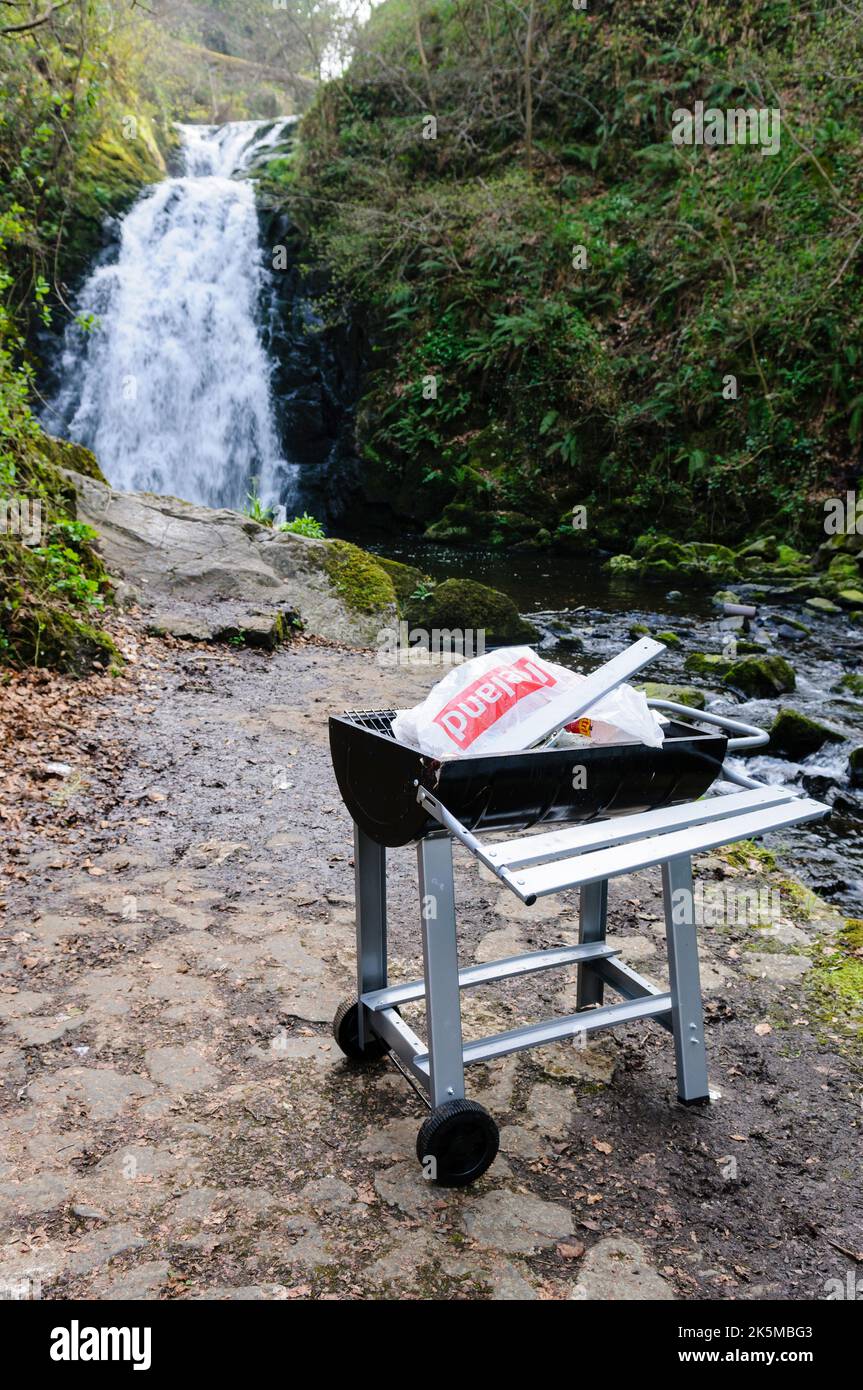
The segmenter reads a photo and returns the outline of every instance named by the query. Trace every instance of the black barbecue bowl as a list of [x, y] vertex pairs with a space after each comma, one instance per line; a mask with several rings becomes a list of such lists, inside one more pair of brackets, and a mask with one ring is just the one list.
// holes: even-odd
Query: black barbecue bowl
[[668, 806], [700, 797], [718, 776], [726, 754], [727, 736], [677, 721], [667, 723], [663, 745], [657, 749], [635, 742], [440, 759], [429, 757], [394, 739], [390, 727], [396, 711], [382, 711], [352, 711], [329, 719], [331, 757], [340, 793], [353, 819], [372, 840], [389, 848], [405, 845], [440, 827], [417, 801], [417, 785], [425, 786], [468, 830], [522, 830], [541, 824], [575, 823]]

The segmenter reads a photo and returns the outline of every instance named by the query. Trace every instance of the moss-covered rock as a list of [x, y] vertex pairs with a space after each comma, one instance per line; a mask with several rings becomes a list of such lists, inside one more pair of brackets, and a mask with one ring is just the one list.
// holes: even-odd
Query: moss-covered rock
[[14, 667], [38, 667], [58, 670], [77, 676], [90, 675], [94, 667], [122, 666], [122, 658], [110, 636], [65, 608], [32, 602], [23, 594], [17, 602], [9, 603], [9, 590], [0, 577], [0, 654], [5, 663]]
[[770, 750], [796, 760], [801, 759], [815, 752], [828, 742], [843, 742], [843, 734], [797, 711], [781, 706], [770, 729]]
[[684, 661], [684, 668], [692, 674], [700, 675], [708, 679], [720, 680], [724, 678], [733, 663], [730, 659], [720, 654], [702, 653], [695, 652], [687, 654]]
[[682, 640], [675, 632], [668, 630], [663, 630], [655, 634], [656, 640], [661, 642], [670, 647], [674, 648], [678, 648], [683, 645]]
[[662, 699], [685, 705], [694, 709], [703, 710], [706, 705], [706, 697], [704, 692], [696, 687], [656, 682], [648, 682], [635, 687], [651, 699]]
[[20, 434], [12, 447], [10, 497], [25, 497], [39, 506], [39, 533], [27, 541], [12, 534], [0, 534], [0, 663], [14, 667], [34, 665], [59, 669], [75, 674], [86, 674], [94, 665], [123, 664], [111, 639], [96, 626], [100, 604], [112, 597], [112, 586], [94, 544], [95, 532], [76, 524], [76, 490], [64, 470], [80, 463], [91, 477], [102, 478], [94, 456], [81, 446], [48, 436], [34, 428]]
[[324, 567], [339, 596], [347, 608], [360, 613], [375, 613], [397, 603], [393, 581], [389, 574], [378, 562], [376, 557], [348, 542], [337, 540], [329, 543], [323, 554]]
[[820, 596], [816, 596], [806, 599], [806, 607], [814, 612], [827, 615], [833, 615], [838, 614], [842, 611], [838, 605], [830, 599]]
[[639, 571], [639, 561], [633, 556], [626, 554], [619, 554], [610, 558], [603, 566], [604, 570], [614, 577], [620, 577], [628, 575], [636, 575]]
[[649, 626], [642, 623], [631, 624], [628, 630], [629, 637], [634, 642], [645, 636], [650, 636], [651, 630]]
[[506, 595], [497, 590], [470, 580], [450, 579], [436, 586], [431, 595], [421, 600], [410, 600], [407, 606], [406, 619], [416, 626], [431, 630], [484, 631], [486, 644], [530, 642], [538, 636], [535, 626], [521, 618], [512, 600]]
[[770, 535], [755, 540], [737, 550], [738, 562], [743, 561], [747, 567], [751, 564], [759, 566], [776, 560], [778, 547], [776, 536]]
[[404, 616], [408, 601], [413, 593], [419, 588], [432, 585], [431, 578], [416, 567], [375, 554], [374, 561], [390, 576], [395, 594], [399, 615]]
[[634, 554], [638, 562], [638, 572], [646, 581], [682, 583], [689, 587], [706, 587], [718, 581], [740, 578], [736, 554], [728, 546], [707, 542], [679, 542], [667, 537], [643, 535], [635, 543]]
[[863, 609], [863, 592], [859, 589], [841, 589], [837, 595], [837, 599], [840, 605], [844, 608], [855, 610]]
[[854, 787], [858, 787], [863, 786], [863, 746], [853, 749], [849, 757], [849, 776], [850, 784]]
[[753, 698], [763, 698], [793, 691], [796, 684], [793, 668], [783, 657], [776, 655], [755, 657], [747, 657], [730, 665], [723, 677], [723, 683]]

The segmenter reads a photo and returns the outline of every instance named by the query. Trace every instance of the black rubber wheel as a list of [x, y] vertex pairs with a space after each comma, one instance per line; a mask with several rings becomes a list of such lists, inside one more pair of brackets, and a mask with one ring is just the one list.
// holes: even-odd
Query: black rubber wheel
[[358, 1021], [359, 1013], [359, 1006], [357, 1002], [345, 1001], [337, 1009], [333, 1023], [333, 1036], [344, 1055], [353, 1061], [369, 1063], [380, 1061], [390, 1050], [388, 1044], [376, 1035], [367, 1035], [364, 1048], [360, 1046]]
[[472, 1183], [488, 1169], [497, 1155], [499, 1147], [499, 1130], [492, 1116], [478, 1103], [462, 1099], [457, 1099], [445, 1103], [432, 1111], [419, 1131], [416, 1149], [418, 1159], [431, 1180], [444, 1187], [461, 1187]]

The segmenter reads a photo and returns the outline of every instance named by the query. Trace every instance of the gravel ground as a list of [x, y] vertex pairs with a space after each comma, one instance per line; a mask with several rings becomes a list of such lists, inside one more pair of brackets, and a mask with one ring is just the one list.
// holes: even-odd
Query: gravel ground
[[[807, 947], [836, 927], [828, 912], [783, 918], [767, 932], [725, 925], [701, 932], [713, 1105], [690, 1109], [677, 1105], [671, 1039], [654, 1025], [630, 1025], [584, 1049], [562, 1044], [470, 1070], [467, 1095], [486, 1104], [502, 1127], [501, 1155], [486, 1176], [466, 1193], [428, 1185], [413, 1155], [424, 1106], [389, 1062], [359, 1070], [343, 1060], [329, 1033], [336, 1004], [354, 991], [352, 828], [331, 774], [325, 716], [343, 709], [415, 702], [435, 673], [379, 668], [370, 654], [303, 642], [272, 654], [137, 639], [137, 678], [100, 704], [98, 721], [74, 749], [87, 763], [79, 807], [62, 836], [50, 827], [51, 806], [25, 819], [0, 947], [0, 1284], [56, 1298], [818, 1299], [859, 1260], [863, 1242], [859, 1191], [860, 1075], [806, 1009]], [[576, 940], [575, 900], [567, 894], [526, 909], [459, 850], [455, 868], [463, 962]], [[658, 871], [612, 882], [609, 931], [631, 964], [660, 983], [666, 980]], [[462, 996], [467, 1037], [573, 1007], [574, 977], [553, 972]], [[392, 976], [406, 978], [420, 970], [414, 851], [390, 854]], [[706, 855], [696, 867], [704, 881], [755, 881], [759, 866]], [[422, 1032], [422, 1012], [406, 1016]]]

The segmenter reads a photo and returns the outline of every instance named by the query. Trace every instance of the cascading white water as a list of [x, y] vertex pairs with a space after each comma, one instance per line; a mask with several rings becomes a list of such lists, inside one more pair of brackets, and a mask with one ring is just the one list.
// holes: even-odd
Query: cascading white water
[[298, 469], [281, 458], [271, 398], [271, 369], [256, 322], [265, 281], [253, 187], [248, 179], [231, 178], [277, 141], [287, 123], [237, 122], [220, 127], [181, 126], [185, 173], [149, 188], [123, 219], [117, 260], [92, 271], [75, 304], [78, 320], [93, 321], [89, 331], [75, 322], [66, 333], [60, 367], [61, 388], [45, 416], [45, 427], [92, 448], [111, 484], [121, 489], [165, 493], [210, 506], [241, 507], [253, 480], [264, 502], [291, 501]]

